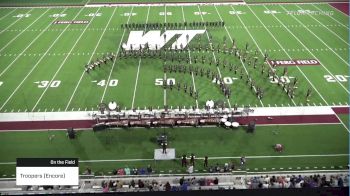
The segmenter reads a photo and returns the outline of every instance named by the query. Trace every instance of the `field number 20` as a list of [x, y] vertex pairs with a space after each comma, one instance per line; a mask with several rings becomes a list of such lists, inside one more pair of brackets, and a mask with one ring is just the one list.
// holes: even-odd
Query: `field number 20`
[[335, 82], [337, 81], [341, 82], [345, 82], [349, 81], [346, 79], [350, 76], [344, 75], [334, 75], [334, 77], [330, 75], [324, 75], [324, 79], [325, 78], [327, 82]]
[[48, 86], [52, 88], [56, 88], [60, 85], [61, 81], [59, 80], [55, 80], [50, 83], [50, 81], [42, 81], [34, 82], [38, 84], [38, 88], [44, 88], [48, 87]]

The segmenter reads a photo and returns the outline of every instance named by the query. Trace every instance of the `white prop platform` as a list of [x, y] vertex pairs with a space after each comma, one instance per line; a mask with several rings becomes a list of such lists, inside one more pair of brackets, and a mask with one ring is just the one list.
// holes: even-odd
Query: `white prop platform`
[[163, 149], [155, 149], [154, 152], [154, 159], [157, 160], [170, 160], [175, 159], [175, 149], [173, 148], [168, 148], [166, 149], [167, 153], [165, 154], [161, 153], [163, 152]]

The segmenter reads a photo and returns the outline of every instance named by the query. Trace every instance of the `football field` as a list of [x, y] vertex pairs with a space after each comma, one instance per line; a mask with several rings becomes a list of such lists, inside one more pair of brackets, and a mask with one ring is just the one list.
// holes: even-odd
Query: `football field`
[[[114, 101], [123, 109], [172, 108], [204, 108], [207, 100], [213, 100], [227, 108], [250, 106], [259, 107], [349, 106], [349, 16], [327, 3], [307, 4], [255, 4], [199, 5], [195, 4], [177, 5], [126, 5], [114, 7], [100, 6], [22, 7], [0, 7], [0, 114], [32, 112], [60, 112], [97, 111], [99, 104]], [[232, 160], [238, 166], [240, 156], [247, 156], [247, 166], [238, 168], [237, 172], [248, 172], [345, 169], [349, 162], [349, 114], [337, 115], [341, 122], [318, 125], [270, 125], [258, 126], [254, 134], [247, 134], [244, 129], [228, 130], [221, 128], [208, 128], [142, 129], [108, 130], [104, 132], [80, 131], [76, 140], [68, 140], [63, 131], [15, 132], [0, 132], [0, 177], [15, 175], [15, 157], [78, 157], [81, 161], [81, 173], [87, 166], [102, 175], [116, 168], [152, 165], [158, 173], [185, 173], [178, 160], [154, 162], [153, 149], [160, 147], [152, 140], [163, 131], [170, 135], [170, 146], [176, 149], [176, 157], [194, 152], [199, 159], [209, 155], [212, 164], [222, 164]], [[162, 43], [163, 47], [151, 52], [144, 50], [130, 52], [128, 42], [134, 40], [141, 45], [148, 35], [148, 44]], [[286, 146], [286, 150], [280, 154], [273, 150], [272, 145], [280, 142]], [[183, 49], [164, 50], [178, 44], [178, 41], [187, 46]], [[85, 67], [100, 61], [103, 63], [87, 72]], [[220, 78], [229, 94], [225, 94], [216, 78]], [[196, 32], [184, 42], [185, 32]], [[113, 54], [116, 58], [102, 62], [106, 57]], [[140, 37], [131, 35], [137, 31], [143, 31]], [[205, 168], [198, 166], [198, 172], [206, 172]]]
[[[202, 108], [208, 99], [225, 101], [226, 107], [236, 105], [241, 106], [246, 105], [267, 107], [273, 106], [330, 105], [348, 105], [348, 67], [348, 17], [327, 4], [297, 4], [295, 5], [181, 6], [110, 7], [46, 8], [1, 8], [0, 73], [1, 88], [0, 103], [0, 112], [41, 111], [59, 111], [96, 110], [99, 103], [104, 102], [115, 101], [123, 108], [163, 107], [196, 106]], [[190, 49], [201, 45], [204, 49], [179, 52], [180, 64], [176, 58], [173, 63], [168, 55], [167, 63], [171, 65], [186, 64], [185, 58], [190, 57], [190, 65], [199, 70], [204, 70], [204, 75], [174, 72], [166, 73], [166, 80], [172, 80], [181, 84], [180, 91], [176, 90], [164, 89], [162, 85], [165, 75], [163, 71], [163, 59], [156, 57], [121, 57], [87, 74], [84, 67], [87, 63], [100, 59], [108, 53], [118, 53], [121, 45], [127, 42], [130, 29], [121, 28], [121, 24], [146, 23], [184, 23], [225, 21], [225, 27], [188, 26], [187, 29], [206, 29], [205, 33], [195, 36], [189, 44]], [[297, 86], [292, 100], [281, 86], [277, 85], [278, 80], [267, 77], [269, 65], [263, 65], [263, 56], [266, 52], [269, 60], [305, 60], [316, 59], [319, 65], [287, 66], [287, 74], [283, 75], [285, 66], [275, 66], [276, 73], [286, 84], [291, 83], [297, 78]], [[247, 55], [258, 57], [256, 69], [251, 63], [241, 61], [229, 52], [233, 39], [238, 47], [243, 50], [247, 45]], [[232, 93], [229, 99], [224, 96], [219, 87], [211, 77], [206, 77], [207, 69], [220, 75]], [[90, 21], [86, 24], [53, 24], [59, 20], [71, 21], [75, 20]], [[198, 100], [182, 90], [184, 84], [198, 92]], [[265, 91], [262, 100], [258, 99], [255, 93], [258, 87]], [[313, 15], [299, 13], [311, 11], [324, 14]], [[308, 88], [312, 92], [308, 102], [305, 101]], [[254, 81], [255, 86], [251, 91], [248, 77]], [[230, 65], [237, 66], [237, 73], [232, 69]], [[225, 41], [227, 53], [223, 53]], [[209, 52], [205, 50], [209, 43]], [[217, 67], [215, 61], [221, 61]], [[334, 13], [328, 16], [323, 13]], [[219, 53], [217, 47], [221, 48]]]

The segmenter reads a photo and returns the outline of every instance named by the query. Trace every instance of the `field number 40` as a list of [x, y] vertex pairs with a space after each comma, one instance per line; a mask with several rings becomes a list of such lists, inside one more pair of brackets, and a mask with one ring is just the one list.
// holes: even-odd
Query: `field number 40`
[[334, 77], [330, 75], [324, 75], [324, 79], [325, 78], [327, 82], [335, 82], [337, 81], [341, 82], [345, 82], [349, 81], [346, 79], [350, 76], [344, 75], [334, 75]]

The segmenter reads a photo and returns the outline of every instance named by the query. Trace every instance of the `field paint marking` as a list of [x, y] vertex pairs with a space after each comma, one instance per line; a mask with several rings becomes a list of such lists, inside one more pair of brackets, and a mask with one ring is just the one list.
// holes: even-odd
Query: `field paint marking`
[[[191, 75], [194, 88], [194, 91], [198, 93], [196, 89], [194, 77], [193, 73], [192, 71]], [[188, 50], [189, 62], [191, 65], [192, 63], [191, 58], [191, 54], [190, 50]], [[181, 6], [182, 12], [183, 22], [185, 22], [185, 18], [184, 13], [183, 6]], [[198, 100], [197, 99], [195, 100], [196, 104], [196, 108], [199, 108], [198, 104]], [[185, 30], [187, 30], [187, 27], [185, 27]]]
[[[319, 61], [320, 63], [323, 68], [334, 78], [336, 77], [323, 65], [323, 62], [322, 64], [320, 60]], [[337, 80], [336, 80], [338, 84], [340, 84], [341, 88], [342, 86], [344, 90], [349, 94], [350, 94], [349, 90], [342, 84]], [[293, 36], [295, 38], [306, 48], [306, 47], [300, 39], [298, 38], [288, 29], [288, 30]], [[329, 48], [329, 46], [323, 42], [320, 38], [311, 31], [308, 29], [306, 29], [310, 32], [315, 36], [321, 41]], [[290, 15], [301, 24], [304, 24], [299, 21], [301, 20], [299, 20], [295, 17], [296, 16]], [[315, 55], [311, 52], [308, 50], [309, 53], [316, 59], [317, 59]], [[348, 62], [345, 61], [341, 58], [346, 64], [348, 66], [349, 66]], [[340, 57], [339, 55], [332, 50], [336, 55]], [[284, 7], [280, 6], [281, 7], [286, 11], [287, 11]], [[277, 19], [277, 17], [273, 15], [276, 19]], [[279, 19], [277, 20], [281, 22]], [[266, 9], [266, 6], [265, 7]]]
[[[21, 19], [23, 18], [19, 18], [13, 22], [8, 26], [0, 32], [0, 34], [1, 34], [15, 24]], [[33, 9], [34, 8], [30, 9], [28, 12], [24, 13], [26, 14], [30, 13]]]
[[[320, 93], [309, 79], [299, 67], [300, 66], [296, 66], [297, 68], [301, 73], [304, 77], [315, 90], [319, 95], [324, 102], [328, 105], [327, 101], [326, 101]], [[270, 30], [265, 27], [265, 28], [272, 37], [281, 48], [282, 50], [283, 48], [283, 46], [281, 44], [271, 32]], [[255, 13], [249, 6], [247, 6], [250, 10], [263, 26], [265, 26], [265, 25]], [[292, 58], [285, 50], [283, 50], [285, 54], [290, 58], [288, 59], [292, 59]], [[289, 31], [289, 29], [285, 27], [286, 26], [282, 23], [273, 15], [285, 28]]]
[[[246, 27], [245, 28], [245, 29], [248, 33], [252, 39], [255, 44], [258, 48], [262, 56], [264, 56], [264, 55], [261, 49], [254, 38]], [[231, 36], [226, 27], [225, 25], [225, 29], [227, 33], [228, 34], [231, 41], [232, 43], [233, 41], [233, 40]], [[223, 21], [221, 16], [216, 6], [214, 6], [219, 16], [221, 21]], [[242, 24], [244, 26], [245, 26], [244, 22], [243, 22], [238, 14], [236, 14], [238, 18]], [[291, 99], [294, 105], [296, 106], [296, 104], [293, 99]], [[236, 10], [231, 6], [231, 8], [234, 12]], [[272, 70], [272, 68], [271, 65], [268, 62], [268, 64]], [[255, 92], [257, 92], [255, 87], [253, 87]], [[242, 61], [242, 59], [240, 59], [241, 63], [244, 65]], [[261, 99], [260, 100], [261, 102]]]
[[[166, 93], [166, 89], [165, 87], [163, 91], [164, 93], [164, 98], [163, 103], [165, 107], [167, 104], [166, 95], [167, 91]], [[166, 17], [167, 14], [164, 14], [164, 22], [166, 23], [167, 22]], [[164, 11], [165, 9], [164, 13], [168, 13], [166, 11], [166, 4], [164, 4]], [[164, 71], [164, 78], [166, 78], [166, 74]], [[165, 29], [166, 32], [166, 26], [164, 27]], [[164, 81], [162, 82], [166, 82], [166, 83], [168, 82]]]
[[[314, 154], [310, 155], [269, 155], [263, 156], [265, 155], [259, 156], [244, 156], [248, 159], [257, 159], [276, 158], [302, 158], [321, 157], [346, 157], [350, 155], [348, 154], [319, 154], [317, 155]], [[107, 159], [105, 160], [79, 160], [80, 163], [90, 163], [109, 162], [130, 162], [149, 161], [154, 161], [154, 159]], [[210, 157], [207, 159], [212, 160], [231, 159], [239, 159], [242, 157], [240, 156], [234, 156], [230, 157]], [[16, 162], [0, 162], [0, 165], [9, 165], [16, 164]], [[196, 160], [204, 160], [204, 157], [197, 157]], [[177, 160], [181, 160], [183, 158], [174, 158]]]
[[0, 18], [0, 20], [4, 19], [6, 17], [11, 14], [13, 14], [11, 13], [18, 9], [19, 8], [16, 8], [14, 9], [10, 12]]
[[4, 50], [7, 46], [17, 39], [21, 34], [25, 32], [26, 28], [27, 29], [31, 26], [39, 19], [47, 12], [51, 9], [52, 8], [48, 9], [35, 20], [28, 26], [24, 29], [24, 31], [23, 31], [18, 34], [12, 39], [8, 42], [7, 43], [7, 44], [0, 49], [0, 52]]
[[[45, 56], [46, 55], [42, 55], [41, 57], [28, 73], [23, 79], [21, 82], [11, 94], [3, 104], [0, 108], [1, 111], [3, 108], [7, 103], [13, 96], [22, 85], [29, 76], [41, 61]], [[64, 31], [61, 32], [61, 33], [54, 41], [46, 51], [45, 54], [49, 51], [61, 36], [62, 35]], [[32, 41], [34, 41], [45, 31], [43, 31]], [[82, 10], [82, 8], [77, 14], [75, 17], [77, 17]], [[50, 24], [45, 28], [49, 28], [51, 26], [51, 22]], [[60, 13], [62, 13], [68, 8], [66, 8]], [[17, 58], [11, 63], [12, 65], [13, 63]], [[27, 47], [28, 48], [31, 44]], [[55, 20], [54, 18], [53, 22]], [[68, 27], [67, 25], [66, 29]], [[17, 56], [20, 57], [20, 55]], [[0, 76], [2, 75], [1, 73]]]
[[[142, 58], [140, 56], [139, 61], [137, 72], [135, 84], [134, 89], [132, 101], [132, 107], [131, 105], [132, 110], [134, 108], [134, 104], [136, 92], [138, 82], [139, 74], [140, 69], [141, 61]], [[146, 25], [148, 22], [150, 7], [149, 5], [146, 19]], [[146, 27], [145, 25], [144, 31], [146, 32]]]
[[[38, 105], [42, 98], [45, 94], [49, 88], [50, 85], [57, 75], [67, 60], [70, 55], [67, 55], [59, 67], [56, 71], [49, 83], [47, 87], [46, 87], [41, 95], [37, 101], [32, 109], [32, 111], [34, 111], [37, 105]], [[70, 50], [69, 53], [71, 53], [83, 35], [85, 31], [83, 31], [80, 35], [76, 40], [76, 41]], [[89, 24], [86, 25], [85, 29], [91, 24], [94, 19], [96, 15], [94, 15], [89, 23]], [[96, 13], [98, 12], [100, 8], [95, 12]]]
[[[217, 60], [214, 52], [213, 51], [212, 43], [211, 43], [208, 33], [207, 28], [205, 25], [205, 30], [207, 37], [208, 40], [212, 51], [212, 54], [214, 58], [215, 62], [217, 62]], [[216, 66], [219, 74], [220, 78], [222, 78], [221, 72], [219, 66]], [[227, 99], [228, 104], [230, 108], [232, 108], [231, 105], [230, 101], [231, 100]], [[201, 14], [200, 14], [202, 22], [204, 22], [204, 19], [202, 14]], [[199, 5], [197, 5], [199, 12], [201, 13], [201, 10]], [[261, 105], [264, 106], [261, 100], [260, 101]], [[246, 69], [247, 74], [248, 76], [248, 73]], [[244, 64], [243, 65], [244, 67]]]
[[[300, 70], [299, 66], [296, 66], [297, 68], [302, 74], [309, 83], [313, 88], [319, 95], [324, 102], [328, 105], [328, 103], [316, 88], [311, 82], [301, 69]], [[284, 26], [286, 30], [294, 36], [298, 41], [299, 39], [293, 34], [292, 33], [288, 28], [285, 27], [285, 26], [275, 15], [271, 15], [276, 19]], [[282, 49], [283, 48], [282, 46], [273, 35], [270, 31], [268, 31], [270, 34], [275, 40], [279, 45]], [[251, 10], [261, 23], [262, 23], [260, 19], [256, 16], [254, 11], [252, 10]], [[286, 52], [284, 53], [291, 59], [292, 59], [290, 55]], [[266, 9], [267, 9], [266, 5], [265, 8]], [[313, 57], [317, 59], [315, 56]], [[298, 42], [302, 43], [300, 41]], [[306, 46], [304, 45], [303, 45], [304, 47]]]
[[[328, 16], [342, 26], [349, 30], [349, 27], [343, 24], [330, 15], [326, 15]], [[313, 4], [310, 4], [313, 6], [317, 9], [321, 11], [324, 11], [321, 9], [317, 6]]]
[[[66, 112], [68, 108], [71, 103], [72, 100], [78, 88], [85, 73], [85, 71], [84, 69], [75, 88], [65, 108], [65, 110]], [[90, 60], [89, 58], [88, 62], [91, 62], [91, 60], [98, 47], [103, 36], [105, 32], [105, 30], [104, 30], [101, 35], [92, 53], [91, 52]], [[116, 9], [117, 8], [115, 8], [107, 24], [106, 23], [106, 27], [108, 26], [115, 13]], [[92, 18], [92, 21], [95, 18], [96, 14], [99, 10], [97, 10]], [[107, 87], [109, 83], [109, 80], [106, 84]], [[71, 53], [73, 48], [75, 47], [73, 47], [69, 53]], [[68, 54], [66, 58], [69, 56]], [[81, 34], [82, 35], [84, 32]], [[79, 38], [80, 40], [80, 37]]]
[[[34, 38], [24, 50], [22, 50], [22, 52], [18, 54], [16, 58], [0, 73], [0, 77], [7, 71], [20, 56], [35, 42], [44, 32], [42, 32]], [[48, 29], [51, 25], [51, 23], [49, 23], [49, 25], [44, 29]], [[40, 17], [44, 14], [45, 13], [43, 13]]]
[[343, 122], [335, 112], [335, 115], [340, 122], [348, 132], [349, 133], [350, 133], [349, 129]]
[[[330, 29], [325, 25], [313, 16], [310, 14], [307, 15], [309, 16], [315, 20], [324, 27], [330, 32], [336, 36], [348, 46], [350, 46], [350, 44], [346, 41], [333, 31]], [[300, 6], [296, 5], [298, 8], [302, 9]]]
[[[117, 60], [117, 57], [115, 57], [113, 63], [111, 70], [108, 77], [107, 82], [109, 83], [112, 73], [114, 69], [115, 64]], [[120, 42], [118, 46], [118, 48], [116, 54], [117, 56], [121, 47], [126, 30], [127, 29], [124, 29]], [[101, 103], [103, 102], [107, 88], [108, 85], [106, 85], [103, 92], [100, 102]], [[131, 17], [131, 14], [133, 10], [134, 6], [132, 6], [131, 11], [130, 9], [128, 20], [127, 19], [127, 24], [128, 24]]]

